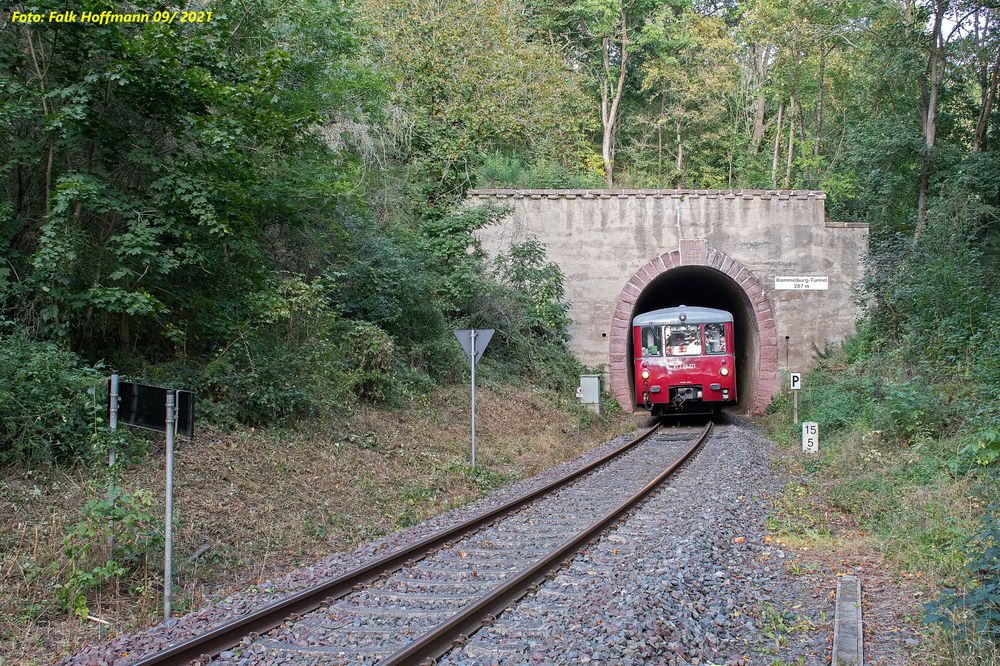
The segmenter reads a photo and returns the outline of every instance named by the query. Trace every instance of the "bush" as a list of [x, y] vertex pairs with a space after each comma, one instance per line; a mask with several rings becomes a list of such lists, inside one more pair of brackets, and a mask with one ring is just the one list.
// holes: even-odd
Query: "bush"
[[603, 175], [595, 172], [585, 173], [572, 170], [555, 161], [542, 159], [526, 163], [521, 157], [496, 153], [492, 153], [483, 157], [483, 161], [477, 170], [477, 186], [482, 187], [543, 188], [597, 189], [606, 187]]
[[[196, 381], [208, 401], [207, 409], [214, 421], [255, 425], [280, 423], [294, 417], [325, 414], [346, 409], [357, 399], [373, 402], [393, 402], [430, 389], [431, 381], [424, 367], [443, 377], [453, 374], [455, 355], [430, 353], [443, 350], [444, 343], [438, 335], [406, 352], [385, 329], [369, 321], [343, 319], [328, 299], [335, 290], [330, 278], [320, 278], [307, 282], [301, 277], [288, 277], [275, 287], [272, 293], [261, 298], [256, 319], [244, 325], [237, 337], [206, 365]], [[405, 365], [408, 358], [416, 367]]]
[[949, 629], [960, 628], [966, 633], [988, 640], [1000, 646], [1000, 507], [993, 505], [983, 515], [977, 533], [968, 539], [966, 572], [972, 584], [970, 589], [963, 593], [946, 589], [937, 600], [928, 604], [926, 608], [928, 620], [939, 623]]
[[101, 365], [90, 366], [74, 353], [62, 349], [54, 343], [34, 340], [23, 329], [9, 327], [6, 332], [0, 332], [0, 461], [69, 462], [90, 457], [95, 446], [99, 425], [104, 423], [107, 408], [106, 379], [101, 373]]
[[348, 373], [348, 359], [342, 345], [349, 326], [331, 308], [324, 295], [331, 288], [322, 280], [307, 282], [298, 276], [283, 280], [260, 298], [255, 319], [244, 324], [235, 337], [204, 368], [199, 379], [201, 392], [212, 403], [209, 408], [216, 421], [240, 422], [251, 425], [272, 424], [297, 416], [322, 413], [342, 408], [349, 402], [351, 383]]
[[[122, 582], [128, 575], [145, 571], [151, 556], [155, 557], [162, 544], [161, 527], [152, 514], [152, 495], [145, 491], [127, 492], [116, 488], [111, 496], [88, 501], [81, 510], [81, 520], [69, 527], [63, 541], [63, 550], [70, 563], [69, 568], [61, 573], [60, 582], [54, 585], [54, 591], [63, 609], [85, 619], [89, 614], [87, 594], [112, 582]], [[114, 549], [108, 553], [107, 546], [109, 537], [114, 537]]]
[[390, 336], [377, 326], [366, 322], [354, 322], [347, 337], [352, 369], [349, 375], [351, 387], [360, 398], [376, 402], [384, 402], [394, 394], [394, 383], [393, 370], [397, 363], [395, 346]]

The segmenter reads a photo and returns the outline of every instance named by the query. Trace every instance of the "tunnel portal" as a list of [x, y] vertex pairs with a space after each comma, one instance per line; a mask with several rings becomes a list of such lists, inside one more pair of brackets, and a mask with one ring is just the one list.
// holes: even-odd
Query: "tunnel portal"
[[[740, 363], [739, 405], [753, 414], [764, 410], [777, 390], [779, 369], [802, 371], [814, 364], [814, 350], [838, 344], [854, 332], [858, 310], [852, 286], [862, 279], [868, 242], [867, 224], [831, 221], [826, 214], [824, 192], [809, 190], [762, 190], [486, 189], [470, 191], [468, 206], [502, 206], [503, 220], [475, 232], [483, 248], [493, 260], [515, 244], [534, 238], [545, 246], [547, 259], [557, 264], [565, 279], [565, 296], [570, 305], [569, 350], [588, 367], [604, 366], [610, 376], [610, 390], [625, 410], [634, 409], [630, 330], [633, 315], [663, 306], [683, 304], [725, 308], [733, 313], [739, 341]], [[824, 286], [801, 289], [786, 284], [819, 277]], [[780, 366], [777, 340], [783, 341]]]

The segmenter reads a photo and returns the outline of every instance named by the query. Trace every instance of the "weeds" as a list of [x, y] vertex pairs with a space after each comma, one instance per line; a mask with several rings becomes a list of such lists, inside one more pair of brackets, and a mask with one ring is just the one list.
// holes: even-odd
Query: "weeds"
[[70, 565], [54, 586], [54, 592], [62, 607], [84, 619], [90, 615], [87, 593], [111, 583], [120, 584], [129, 573], [135, 573], [145, 568], [149, 558], [162, 544], [161, 529], [151, 513], [152, 499], [150, 494], [141, 490], [131, 493], [115, 488], [109, 497], [87, 502], [82, 509], [82, 519], [69, 528], [63, 540], [63, 551]]
[[942, 593], [940, 599], [927, 605], [928, 619], [939, 623], [947, 629], [964, 628], [964, 633], [985, 642], [1000, 646], [1000, 506], [993, 506], [983, 514], [977, 533], [964, 541], [968, 558], [965, 571], [972, 582], [965, 591], [947, 590]]
[[810, 489], [798, 482], [792, 482], [787, 485], [783, 493], [775, 499], [775, 512], [767, 518], [766, 527], [769, 533], [786, 543], [806, 543], [829, 539], [830, 531], [827, 521], [817, 514], [818, 509], [809, 502]]
[[769, 434], [789, 451], [783, 462], [793, 473], [806, 476], [802, 486], [791, 486], [776, 500], [776, 512], [767, 525], [776, 537], [792, 542], [823, 537], [801, 495], [806, 487], [818, 504], [846, 515], [871, 536], [873, 545], [898, 569], [927, 575], [925, 579], [956, 590], [930, 606], [929, 620], [939, 623], [945, 631], [932, 633], [938, 645], [928, 663], [989, 663], [975, 660], [990, 652], [979, 644], [998, 641], [989, 624], [1000, 618], [1000, 590], [993, 587], [997, 578], [990, 538], [984, 537], [992, 528], [981, 521], [984, 503], [997, 496], [995, 480], [1000, 468], [1000, 436], [991, 424], [996, 409], [983, 400], [989, 390], [973, 396], [963, 394], [962, 383], [974, 387], [982, 380], [971, 375], [935, 377], [926, 360], [907, 359], [901, 347], [870, 349], [872, 332], [864, 324], [860, 335], [846, 343], [843, 352], [823, 356], [804, 380], [800, 400], [801, 419], [819, 422], [822, 434], [819, 454], [805, 459], [799, 454], [798, 429], [791, 421], [787, 395], [773, 402], [768, 419]]
[[812, 623], [806, 618], [798, 616], [786, 607], [779, 609], [770, 604], [764, 604], [759, 610], [763, 635], [772, 643], [775, 651], [787, 644], [789, 637], [792, 633], [808, 631], [814, 628]]
[[[469, 469], [464, 386], [437, 392], [417, 409], [399, 411], [369, 407], [353, 411], [348, 428], [342, 420], [310, 421], [295, 429], [238, 429], [222, 433], [202, 428], [193, 442], [181, 442], [175, 457], [175, 584], [178, 612], [201, 605], [207, 593], [243, 592], [252, 583], [262, 590], [268, 577], [314, 561], [334, 551], [348, 549], [470, 501], [500, 486], [564, 461], [630, 427], [628, 420], [610, 418], [607, 426], [597, 423], [574, 438], [577, 422], [558, 395], [547, 391], [507, 386], [503, 397], [484, 387], [479, 399], [479, 470]], [[160, 587], [159, 524], [117, 513], [115, 555], [109, 558], [103, 468], [80, 468], [71, 474], [59, 468], [23, 469], [9, 466], [0, 473], [0, 523], [13, 529], [0, 529], [0, 659], [22, 664], [62, 656], [104, 636], [98, 622], [81, 622], [73, 610], [109, 621], [110, 636], [156, 621]], [[116, 511], [162, 516], [162, 458], [134, 456], [122, 472], [121, 488], [149, 488], [151, 496], [139, 495], [134, 506], [120, 497]], [[194, 563], [184, 561], [204, 543], [212, 548]], [[70, 525], [72, 558], [63, 550]], [[65, 603], [53, 593], [55, 584], [63, 585]], [[106, 568], [109, 559], [123, 571]]]

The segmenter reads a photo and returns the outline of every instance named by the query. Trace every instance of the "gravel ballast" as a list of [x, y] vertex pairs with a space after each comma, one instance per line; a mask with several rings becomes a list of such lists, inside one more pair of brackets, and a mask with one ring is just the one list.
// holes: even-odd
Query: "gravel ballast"
[[[770, 445], [741, 420], [717, 427], [700, 451], [646, 501], [532, 593], [439, 662], [454, 666], [480, 664], [714, 664], [829, 663], [829, 626], [819, 620], [833, 601], [822, 598], [786, 570], [790, 555], [769, 542], [764, 528], [772, 497], [783, 489], [786, 480], [769, 466]], [[383, 640], [420, 616], [420, 627], [448, 617], [441, 611], [457, 593], [453, 581], [441, 580], [448, 563], [423, 562], [401, 588], [391, 579], [381, 581], [378, 593], [358, 592], [333, 615], [308, 617], [277, 630], [252, 649], [246, 646], [222, 654], [221, 661], [240, 664], [261, 663], [329, 664], [374, 662], [386, 653]], [[340, 574], [377, 555], [408, 545], [551, 481], [623, 444], [624, 436], [595, 449], [573, 461], [496, 492], [485, 499], [371, 543], [351, 553], [341, 553], [262, 586], [262, 593], [229, 596], [175, 621], [84, 651], [61, 664], [123, 664], [326, 578]], [[332, 648], [326, 654], [316, 638], [354, 624], [351, 639], [358, 650], [350, 660]], [[492, 571], [490, 562], [476, 564], [476, 584], [484, 588], [510, 574], [507, 570]], [[419, 593], [416, 608], [412, 599], [394, 608], [386, 601], [394, 592]], [[380, 613], [376, 623], [358, 621], [367, 605], [379, 605]], [[474, 560], [483, 554], [472, 549], [463, 552]], [[527, 566], [534, 553], [529, 548], [521, 567]], [[476, 535], [498, 541], [500, 534]]]

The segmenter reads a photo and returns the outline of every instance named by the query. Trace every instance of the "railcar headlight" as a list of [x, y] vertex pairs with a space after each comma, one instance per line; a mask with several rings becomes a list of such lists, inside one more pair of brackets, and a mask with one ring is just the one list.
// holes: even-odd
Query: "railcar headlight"
[[650, 375], [650, 373], [648, 369], [644, 369], [641, 374], [642, 378], [644, 379], [648, 379]]
[[720, 370], [720, 374], [723, 376], [728, 376], [730, 370], [726, 367], [722, 367]]

